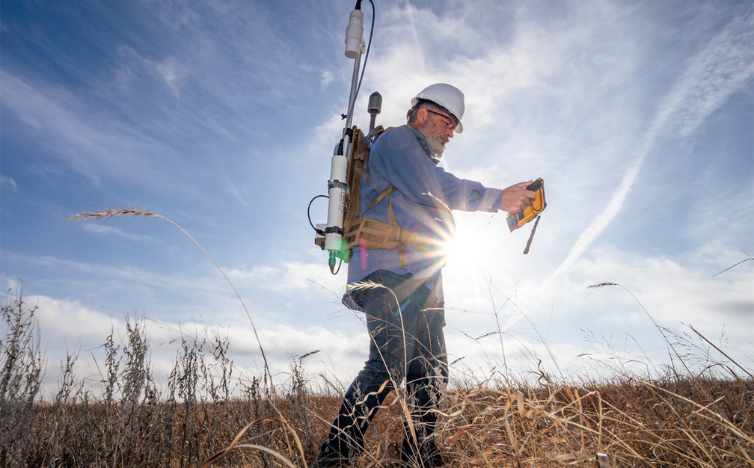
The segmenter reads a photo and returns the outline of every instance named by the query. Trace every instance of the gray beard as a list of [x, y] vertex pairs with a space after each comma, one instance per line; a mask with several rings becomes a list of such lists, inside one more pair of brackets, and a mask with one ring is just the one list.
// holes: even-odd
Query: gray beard
[[427, 143], [430, 151], [431, 156], [436, 159], [441, 159], [444, 153], [445, 149], [442, 144], [439, 140], [433, 140], [427, 139]]

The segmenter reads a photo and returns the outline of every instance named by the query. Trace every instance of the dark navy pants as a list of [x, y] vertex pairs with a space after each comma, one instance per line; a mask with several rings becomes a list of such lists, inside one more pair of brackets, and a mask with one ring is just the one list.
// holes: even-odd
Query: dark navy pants
[[406, 402], [412, 417], [414, 432], [404, 420], [405, 429], [402, 455], [403, 461], [412, 461], [418, 466], [441, 466], [442, 462], [433, 437], [438, 415], [433, 410], [438, 408], [441, 388], [447, 384], [448, 370], [445, 342], [443, 331], [444, 319], [443, 305], [436, 302], [434, 294], [425, 285], [423, 280], [414, 280], [411, 274], [401, 275], [380, 269], [362, 280], [377, 283], [380, 287], [352, 291], [352, 297], [365, 311], [370, 339], [369, 358], [347, 391], [338, 415], [331, 428], [328, 442], [322, 445], [317, 466], [344, 466], [364, 450], [363, 438], [371, 420], [389, 393], [405, 380]]

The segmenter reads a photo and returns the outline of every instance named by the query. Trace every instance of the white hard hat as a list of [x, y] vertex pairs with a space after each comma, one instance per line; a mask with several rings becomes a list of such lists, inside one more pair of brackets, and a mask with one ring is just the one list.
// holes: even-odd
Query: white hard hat
[[463, 127], [461, 121], [465, 110], [464, 95], [459, 89], [451, 85], [443, 83], [437, 83], [429, 86], [420, 92], [411, 101], [412, 107], [416, 105], [419, 100], [428, 100], [442, 107], [451, 113], [455, 118], [457, 122], [456, 133], [463, 133]]

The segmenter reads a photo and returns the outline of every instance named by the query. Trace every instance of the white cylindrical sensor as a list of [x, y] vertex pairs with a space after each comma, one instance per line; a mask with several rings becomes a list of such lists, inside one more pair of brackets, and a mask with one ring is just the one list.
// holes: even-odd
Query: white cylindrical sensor
[[[343, 209], [345, 201], [345, 190], [338, 188], [331, 188], [329, 191], [330, 200], [335, 200], [330, 202], [328, 214], [328, 227], [337, 227], [342, 228], [344, 214]], [[342, 234], [335, 232], [331, 232], [325, 234], [325, 250], [332, 251], [338, 251], [342, 249]], [[329, 221], [336, 218], [340, 220], [332, 223]]]
[[[329, 200], [327, 228], [338, 228], [342, 230], [343, 226], [346, 188], [347, 166], [347, 157], [338, 154], [332, 156], [331, 165], [331, 173], [329, 193]], [[335, 232], [328, 232], [325, 237], [325, 249], [338, 251], [342, 249], [342, 234]]]
[[348, 162], [346, 157], [343, 155], [333, 155], [331, 162], [331, 181], [339, 181], [345, 183], [347, 175], [347, 166]]
[[364, 30], [363, 25], [364, 13], [360, 10], [353, 10], [350, 15], [349, 23], [347, 27], [345, 40], [346, 44], [345, 56], [350, 59], [355, 59], [362, 52], [363, 32]]

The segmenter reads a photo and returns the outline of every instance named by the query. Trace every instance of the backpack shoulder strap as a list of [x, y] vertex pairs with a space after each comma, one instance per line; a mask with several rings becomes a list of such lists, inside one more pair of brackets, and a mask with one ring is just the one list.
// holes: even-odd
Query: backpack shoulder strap
[[[363, 215], [360, 215], [360, 196], [362, 175], [366, 172], [366, 183], [370, 183], [369, 166], [369, 158], [371, 147], [378, 138], [393, 127], [384, 128], [379, 126], [363, 138], [360, 130], [355, 128], [348, 164], [347, 179], [348, 192], [346, 198], [344, 224], [346, 246], [349, 250], [357, 246], [369, 249], [397, 249], [399, 254], [399, 264], [402, 269], [407, 269], [407, 258], [405, 246], [410, 245], [417, 248], [425, 248], [436, 243], [435, 239], [406, 231], [398, 226], [393, 210], [391, 196], [395, 188], [390, 186], [378, 195], [365, 210]], [[367, 213], [386, 197], [388, 198], [387, 212], [389, 223], [383, 223], [367, 217]]]
[[[364, 215], [383, 199], [391, 194], [395, 187], [391, 186], [382, 192], [376, 197], [365, 211]], [[388, 216], [392, 218], [390, 222], [394, 224], [394, 218], [392, 210], [392, 206], [389, 202], [388, 209]]]

